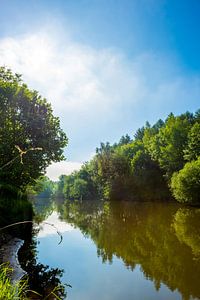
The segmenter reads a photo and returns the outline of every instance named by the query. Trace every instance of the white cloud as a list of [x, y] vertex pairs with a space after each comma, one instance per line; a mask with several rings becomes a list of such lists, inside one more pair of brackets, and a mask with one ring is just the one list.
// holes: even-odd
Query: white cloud
[[147, 120], [153, 121], [166, 115], [172, 111], [179, 113], [185, 110], [196, 110], [200, 92], [199, 77], [183, 75], [183, 71], [176, 66], [176, 62], [170, 62], [164, 57], [150, 53], [143, 53], [137, 57], [129, 59], [116, 49], [96, 49], [73, 41], [70, 37], [64, 38], [60, 33], [56, 36], [55, 32], [52, 34], [46, 29], [42, 31], [22, 36], [4, 38], [0, 40], [0, 65], [6, 65], [10, 67], [16, 72], [23, 74], [23, 78], [31, 87], [36, 89], [52, 103], [56, 115], [60, 117], [62, 126], [69, 136], [69, 144], [67, 156], [69, 160], [83, 161], [88, 159], [90, 154], [102, 141], [119, 139], [122, 134], [133, 132]]
[[92, 115], [92, 109], [99, 110], [99, 113], [103, 113], [108, 112], [112, 105], [121, 102], [121, 96], [125, 96], [132, 95], [134, 90], [138, 88], [138, 80], [134, 73], [129, 75], [129, 69], [124, 65], [123, 58], [118, 54], [108, 49], [106, 50], [97, 51], [89, 47], [74, 43], [68, 40], [65, 45], [60, 48], [60, 42], [43, 32], [40, 33], [16, 38], [5, 38], [0, 41], [0, 63], [10, 66], [13, 70], [23, 74], [23, 78], [33, 87], [37, 89], [50, 100], [57, 113], [64, 112], [74, 112], [74, 109], [82, 113], [89, 113]]
[[47, 168], [46, 173], [46, 174], [51, 180], [56, 181], [57, 181], [59, 176], [63, 174], [68, 175], [75, 171], [79, 170], [81, 167], [82, 163], [76, 162], [71, 162], [63, 161], [61, 162], [53, 163]]

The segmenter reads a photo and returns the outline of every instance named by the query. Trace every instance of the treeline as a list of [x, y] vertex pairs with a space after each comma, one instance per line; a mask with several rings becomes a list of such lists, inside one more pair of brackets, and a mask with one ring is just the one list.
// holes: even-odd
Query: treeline
[[26, 193], [30, 198], [34, 197], [33, 198], [37, 197], [38, 198], [51, 198], [54, 194], [57, 188], [57, 183], [56, 183], [51, 180], [46, 176], [40, 176], [39, 178], [34, 181], [34, 184], [30, 184], [26, 186]]
[[159, 120], [152, 126], [147, 122], [143, 127], [138, 129], [132, 138], [127, 135], [122, 137], [119, 142], [112, 145], [108, 143], [101, 143], [100, 147], [96, 149], [96, 154], [93, 159], [83, 165], [80, 171], [76, 171], [71, 175], [62, 175], [59, 180], [57, 194], [61, 194], [67, 199], [94, 199], [99, 198], [121, 200], [159, 200], [168, 199], [173, 197], [180, 202], [185, 203], [196, 204], [200, 203], [200, 109], [195, 114], [187, 112], [176, 117], [171, 113], [165, 121]]

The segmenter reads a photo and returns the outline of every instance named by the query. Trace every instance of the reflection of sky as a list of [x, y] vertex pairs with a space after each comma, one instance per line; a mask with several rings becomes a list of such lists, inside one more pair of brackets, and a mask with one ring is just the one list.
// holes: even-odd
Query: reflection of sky
[[[66, 223], [59, 220], [58, 215], [56, 212], [53, 212], [45, 221], [41, 226], [41, 228], [38, 234], [38, 237], [41, 238], [45, 237], [49, 235], [56, 235], [58, 234], [57, 231], [61, 233], [67, 232], [68, 231], [72, 231], [74, 228], [70, 225]], [[53, 226], [49, 225], [50, 224], [54, 225]], [[45, 224], [48, 223], [50, 223], [49, 224]]]
[[63, 242], [58, 246], [56, 234], [49, 236], [48, 234], [41, 236], [40, 242], [38, 245], [38, 261], [51, 267], [56, 268], [64, 269], [64, 274], [62, 279], [63, 283], [68, 283], [73, 287], [67, 289], [67, 299], [72, 300], [119, 300], [123, 299], [128, 300], [181, 300], [181, 296], [176, 289], [173, 293], [166, 285], [161, 284], [159, 291], [156, 290], [152, 281], [145, 278], [138, 264], [133, 271], [126, 268], [121, 260], [114, 256], [112, 264], [108, 262], [102, 263], [102, 258], [97, 256], [97, 250], [94, 242], [90, 239], [83, 236], [79, 229], [73, 229], [69, 224], [65, 224], [57, 219], [57, 213], [52, 213], [54, 214], [45, 221], [52, 222], [57, 226], [61, 225], [60, 229], [63, 230]]

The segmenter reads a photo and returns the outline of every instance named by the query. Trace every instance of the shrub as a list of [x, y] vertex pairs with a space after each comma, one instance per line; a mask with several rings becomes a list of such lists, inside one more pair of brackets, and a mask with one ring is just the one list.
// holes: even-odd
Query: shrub
[[182, 170], [173, 174], [171, 182], [171, 188], [174, 196], [176, 200], [182, 203], [196, 204], [200, 204], [200, 156], [197, 160], [190, 162], [186, 163]]

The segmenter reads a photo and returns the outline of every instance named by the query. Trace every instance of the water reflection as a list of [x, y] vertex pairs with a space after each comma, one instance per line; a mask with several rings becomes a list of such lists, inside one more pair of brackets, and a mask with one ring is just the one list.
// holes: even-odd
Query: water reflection
[[66, 290], [65, 285], [61, 283], [61, 278], [63, 275], [64, 270], [57, 268], [51, 268], [47, 265], [37, 262], [37, 241], [35, 237], [37, 232], [37, 230], [32, 229], [32, 235], [30, 234], [28, 239], [25, 240], [24, 246], [20, 249], [19, 253], [19, 257], [22, 268], [28, 273], [28, 290], [26, 294], [27, 299], [46, 299], [50, 300], [61, 299], [66, 299]]
[[42, 197], [33, 197], [35, 198], [31, 198], [30, 201], [32, 205], [34, 213], [34, 218], [35, 222], [40, 223], [46, 219], [47, 217], [51, 215], [54, 209], [54, 203], [53, 198], [49, 197], [45, 198], [46, 197], [40, 198]]
[[[62, 221], [58, 219], [58, 215], [56, 211], [54, 211], [41, 225], [39, 232], [37, 235], [38, 239], [39, 238], [45, 237], [49, 235], [54, 235], [58, 233], [61, 235], [65, 232], [73, 230], [73, 227], [65, 222]], [[59, 236], [58, 237], [59, 239]]]
[[186, 245], [191, 248], [194, 257], [192, 258], [199, 260], [200, 260], [200, 223], [200, 209], [199, 209], [180, 208], [176, 213], [174, 217], [174, 228], [177, 236], [180, 242], [185, 244]]
[[153, 203], [141, 203], [119, 202], [102, 203], [88, 202], [69, 202], [59, 207], [61, 219], [79, 228], [84, 235], [91, 238], [97, 247], [97, 255], [102, 258], [102, 262], [108, 262], [112, 263], [113, 257], [121, 258], [127, 268], [134, 270], [138, 264], [145, 278], [151, 280], [158, 291], [163, 283], [172, 291], [178, 290], [184, 300], [188, 300], [192, 298], [196, 298], [200, 299], [200, 287], [199, 283], [200, 273], [200, 210], [192, 208], [182, 208], [175, 204]]
[[[27, 299], [59, 299], [66, 299], [66, 290], [65, 285], [60, 281], [64, 271], [60, 268], [51, 268], [47, 265], [42, 263], [38, 263], [37, 258], [37, 241], [36, 237], [38, 233], [38, 229], [34, 228], [31, 222], [33, 215], [33, 208], [26, 198], [13, 198], [5, 197], [0, 199], [0, 209], [1, 213], [0, 220], [0, 228], [17, 222], [28, 221], [28, 223], [18, 224], [2, 230], [0, 234], [0, 245], [2, 242], [2, 254], [4, 250], [4, 246], [3, 244], [13, 236], [25, 240], [23, 247], [19, 250], [19, 260], [22, 267], [28, 274], [28, 290], [26, 294]], [[36, 201], [35, 198], [34, 207], [35, 221], [40, 222], [53, 212], [51, 199], [45, 199]], [[66, 227], [66, 223], [63, 223]]]

